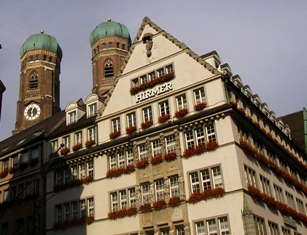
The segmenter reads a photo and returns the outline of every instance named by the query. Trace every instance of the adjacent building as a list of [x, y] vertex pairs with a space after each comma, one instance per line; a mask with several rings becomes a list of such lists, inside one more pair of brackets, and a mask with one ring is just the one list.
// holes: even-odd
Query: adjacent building
[[6, 89], [6, 88], [0, 79], [0, 120], [1, 118], [2, 103], [2, 100], [3, 94]]
[[[307, 167], [306, 154], [291, 139], [291, 131], [248, 86], [244, 85], [239, 75], [233, 75], [229, 65], [222, 63], [216, 50], [200, 56], [145, 16], [133, 43], [125, 25], [109, 20], [98, 25], [90, 35], [93, 73], [93, 89], [86, 99], [68, 103], [63, 111], [58, 113], [59, 119], [54, 121], [52, 129], [47, 129], [41, 138], [44, 142], [45, 163], [51, 162], [44, 170], [45, 189], [43, 187], [45, 220], [42, 227], [46, 234], [67, 234], [154, 235], [159, 234], [163, 235], [264, 234], [283, 234], [302, 235], [307, 233], [306, 201], [306, 171]], [[2, 166], [9, 154], [0, 156]], [[37, 126], [55, 119], [51, 118], [40, 122]], [[19, 132], [16, 136], [35, 127]], [[10, 192], [9, 179], [6, 187]]]

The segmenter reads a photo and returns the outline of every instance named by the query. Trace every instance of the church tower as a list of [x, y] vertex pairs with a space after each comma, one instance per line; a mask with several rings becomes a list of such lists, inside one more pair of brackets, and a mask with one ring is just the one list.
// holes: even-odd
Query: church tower
[[33, 125], [38, 123], [47, 118], [60, 111], [60, 83], [59, 79], [60, 71], [60, 64], [62, 57], [62, 51], [56, 39], [52, 36], [51, 36], [42, 32], [30, 36], [23, 44], [20, 50], [21, 65], [20, 80], [19, 99], [17, 103], [17, 111], [15, 129], [13, 130], [13, 134], [17, 133]]
[[93, 92], [99, 95], [103, 95], [105, 93], [111, 88], [114, 83], [116, 76], [120, 70], [128, 53], [130, 47], [131, 41], [129, 32], [126, 26], [120, 23], [115, 22], [110, 19], [106, 22], [103, 22], [100, 24], [91, 32], [89, 40], [91, 45], [92, 55], [92, 63], [93, 85]]

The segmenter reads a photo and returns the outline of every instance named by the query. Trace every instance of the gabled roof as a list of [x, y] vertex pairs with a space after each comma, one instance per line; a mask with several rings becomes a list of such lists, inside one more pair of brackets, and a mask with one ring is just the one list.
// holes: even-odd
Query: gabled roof
[[183, 43], [178, 40], [170, 34], [164, 30], [152, 21], [147, 17], [144, 17], [142, 23], [136, 36], [130, 48], [129, 52], [119, 73], [116, 77], [113, 87], [109, 90], [106, 98], [104, 102], [105, 106], [108, 102], [120, 77], [125, 69], [130, 58], [133, 53], [135, 47], [138, 42], [142, 40], [141, 37], [145, 28], [145, 26], [149, 25], [151, 27], [166, 38], [181, 49], [183, 50], [191, 57], [200, 64], [202, 65], [209, 71], [214, 75], [218, 75], [221, 74], [219, 70], [214, 67], [207, 62], [200, 56], [198, 55]]

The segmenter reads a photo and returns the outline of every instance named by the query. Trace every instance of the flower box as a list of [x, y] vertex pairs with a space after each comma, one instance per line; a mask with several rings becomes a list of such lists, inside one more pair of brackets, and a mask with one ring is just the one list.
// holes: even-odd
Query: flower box
[[124, 168], [122, 168], [112, 169], [108, 170], [107, 175], [108, 178], [113, 178], [121, 176], [123, 174], [129, 174], [135, 171], [135, 169], [134, 165], [128, 165]]
[[61, 155], [65, 155], [69, 153], [70, 149], [69, 151], [69, 148], [65, 147], [60, 150]]
[[77, 226], [82, 224], [86, 224], [89, 225], [93, 223], [94, 219], [94, 217], [92, 216], [85, 216], [87, 217], [80, 218], [76, 218], [71, 220], [59, 221], [55, 222], [53, 225], [53, 229], [57, 230], [61, 229], [65, 229], [69, 227]]
[[153, 121], [151, 120], [147, 120], [149, 121], [142, 122], [141, 125], [142, 129], [146, 129], [153, 125]]
[[170, 162], [176, 159], [177, 157], [177, 156], [176, 152], [168, 152], [170, 153], [166, 153], [164, 156], [164, 160], [168, 162]]
[[151, 80], [145, 83], [143, 83], [134, 87], [133, 86], [130, 90], [130, 94], [133, 95], [137, 94], [138, 92], [143, 91], [147, 89], [151, 88], [158, 84], [160, 84], [166, 82], [170, 80], [174, 77], [174, 73], [172, 72], [167, 74], [166, 74], [155, 79], [156, 80]]
[[188, 111], [186, 108], [184, 108], [175, 112], [175, 116], [178, 118], [182, 118], [187, 115]]
[[143, 169], [147, 167], [148, 165], [148, 160], [147, 159], [145, 160], [140, 160], [136, 163], [136, 167], [140, 169]]
[[170, 114], [165, 114], [160, 116], [159, 115], [158, 122], [160, 123], [164, 123], [170, 119]]
[[206, 144], [205, 149], [207, 151], [213, 151], [218, 148], [218, 143], [215, 141], [210, 141]]
[[126, 128], [126, 133], [130, 135], [131, 134], [135, 132], [136, 131], [136, 127], [134, 126], [130, 126]]
[[5, 170], [1, 172], [0, 175], [1, 178], [5, 178], [8, 174], [8, 170]]
[[157, 165], [163, 162], [163, 160], [162, 155], [158, 155], [156, 156], [151, 158], [151, 164], [153, 165]]
[[223, 188], [215, 188], [213, 189], [206, 189], [202, 192], [198, 192], [194, 193], [191, 194], [189, 199], [188, 202], [193, 204], [198, 202], [202, 200], [207, 200], [213, 198], [218, 198], [223, 196], [225, 192]]
[[169, 198], [168, 205], [172, 207], [174, 207], [178, 206], [181, 202], [180, 197], [176, 196]]
[[133, 216], [137, 214], [137, 209], [135, 208], [128, 208], [126, 209], [122, 209], [117, 211], [109, 212], [108, 214], [108, 218], [110, 219], [114, 219], [112, 220], [125, 217], [129, 217]]
[[200, 102], [194, 105], [194, 110], [197, 111], [201, 111], [205, 108], [207, 104], [204, 102]]
[[72, 150], [75, 151], [76, 151], [82, 148], [82, 144], [80, 143], [76, 143], [78, 144], [73, 145]]
[[85, 144], [86, 148], [89, 148], [96, 143], [95, 142], [94, 140], [87, 140]]
[[166, 205], [167, 205], [165, 200], [157, 200], [159, 201], [155, 201], [153, 204], [153, 208], [156, 210], [160, 210], [166, 207]]
[[119, 131], [115, 131], [111, 133], [110, 133], [109, 137], [111, 138], [109, 139], [115, 139], [120, 136], [120, 132]]
[[142, 212], [148, 212], [152, 210], [150, 203], [145, 203], [147, 204], [140, 205], [139, 210]]
[[186, 158], [186, 159], [192, 157], [190, 156], [198, 155], [205, 152], [206, 150], [206, 145], [204, 144], [200, 144], [193, 148], [189, 148], [184, 151], [183, 157]]
[[82, 179], [82, 183], [87, 185], [88, 184], [92, 182], [93, 180], [93, 176], [86, 176], [88, 177], [85, 177]]

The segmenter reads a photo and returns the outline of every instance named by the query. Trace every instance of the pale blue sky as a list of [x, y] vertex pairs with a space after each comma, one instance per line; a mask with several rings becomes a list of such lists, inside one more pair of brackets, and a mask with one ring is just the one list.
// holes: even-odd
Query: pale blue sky
[[63, 56], [61, 68], [61, 107], [65, 108], [66, 103], [84, 98], [91, 92], [92, 80], [89, 35], [96, 25], [110, 18], [115, 21], [125, 24], [128, 28], [132, 39], [136, 36], [143, 18], [147, 16], [158, 25], [179, 40], [183, 42], [195, 52], [200, 55], [216, 50], [220, 56], [222, 63], [228, 63], [234, 74], [239, 74], [245, 84], [249, 85], [254, 93], [258, 94], [278, 116], [298, 111], [307, 105], [307, 78], [305, 70], [307, 63], [307, 0], [262, 0], [258, 1], [238, 0], [213, 1], [199, 0], [188, 1], [184, 0], [173, 1], [157, 0], [153, 1], [127, 0], [55, 0], [51, 1], [43, 0], [2, 0], [0, 6], [0, 43], [3, 47], [0, 51], [0, 78], [7, 88], [3, 99], [2, 116], [0, 124], [0, 140], [10, 136], [15, 124], [16, 116], [16, 103], [18, 99], [20, 62], [19, 50], [24, 41], [31, 35], [43, 30], [57, 39], [63, 51]]

